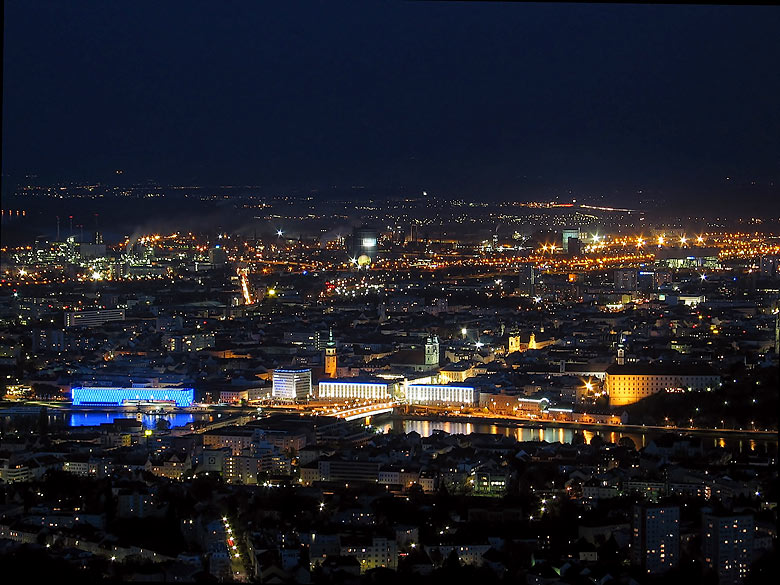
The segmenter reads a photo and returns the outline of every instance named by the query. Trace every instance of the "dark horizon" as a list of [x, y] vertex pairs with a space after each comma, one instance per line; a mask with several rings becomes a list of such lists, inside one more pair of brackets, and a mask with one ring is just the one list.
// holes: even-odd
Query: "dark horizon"
[[726, 212], [759, 213], [780, 195], [780, 115], [777, 111], [780, 13], [770, 7], [423, 2], [317, 3], [287, 5], [129, 4], [6, 2], [5, 7], [3, 166], [4, 189], [32, 173], [42, 182], [116, 179], [117, 168], [128, 183], [152, 179], [163, 184], [258, 185], [269, 191], [308, 191], [359, 185], [378, 191], [423, 190], [440, 197], [500, 200], [600, 196], [630, 204], [642, 196], [658, 197], [680, 210], [718, 206]]

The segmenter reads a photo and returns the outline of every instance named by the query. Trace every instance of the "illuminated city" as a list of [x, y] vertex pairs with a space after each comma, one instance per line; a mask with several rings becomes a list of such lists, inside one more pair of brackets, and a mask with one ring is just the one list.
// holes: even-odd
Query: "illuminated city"
[[[679, 17], [716, 54], [738, 53], [744, 87], [776, 65], [778, 13], [755, 7], [707, 6], [709, 18], [745, 41], [735, 50], [685, 7], [425, 2], [324, 7], [309, 1], [306, 17], [273, 3], [266, 12], [246, 2], [231, 16], [215, 5], [153, 7], [103, 6], [85, 0], [71, 6], [7, 7], [3, 147], [0, 271], [0, 560], [9, 581], [296, 583], [519, 583], [533, 585], [696, 583], [747, 585], [769, 582], [777, 567], [778, 358], [780, 351], [780, 197], [776, 161], [780, 135], [770, 81], [747, 98], [723, 91], [716, 99], [741, 108], [722, 125], [740, 129], [740, 142], [702, 127], [713, 105], [688, 104], [681, 96], [691, 85], [667, 49], [607, 40], [654, 27], [698, 66], [706, 87], [718, 62], [668, 22]], [[49, 71], [58, 99], [84, 119], [83, 141], [67, 115], [31, 91], [33, 71]], [[669, 68], [668, 87], [648, 89], [644, 80], [610, 81], [637, 66], [649, 77]], [[588, 31], [582, 50], [590, 80], [568, 66], [578, 52], [579, 18]], [[559, 31], [560, 47], [540, 35], [525, 19]], [[691, 122], [667, 122], [670, 99]], [[591, 107], [555, 101], [565, 88]], [[195, 28], [221, 46], [207, 55]], [[490, 78], [501, 91], [463, 82]], [[620, 91], [634, 96], [637, 108], [621, 106]], [[86, 88], [111, 95], [101, 106]], [[150, 42], [148, 51], [127, 40], [135, 35]], [[579, 80], [580, 87], [557, 86], [559, 78]], [[58, 73], [68, 62], [73, 82]]]

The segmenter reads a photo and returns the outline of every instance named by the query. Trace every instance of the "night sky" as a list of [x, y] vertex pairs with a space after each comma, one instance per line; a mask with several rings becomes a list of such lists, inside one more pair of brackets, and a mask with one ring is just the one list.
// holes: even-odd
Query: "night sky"
[[775, 7], [404, 2], [388, 1], [323, 2], [23, 1], [6, 1], [3, 94], [3, 174], [13, 181], [31, 172], [46, 180], [101, 179], [122, 168], [129, 180], [151, 179], [178, 184], [250, 184], [272, 189], [307, 189], [361, 184], [373, 189], [425, 188], [442, 196], [522, 199], [566, 193], [631, 197], [639, 190], [696, 203], [738, 200], [741, 205], [779, 207], [777, 200], [762, 200], [780, 185], [780, 11]]

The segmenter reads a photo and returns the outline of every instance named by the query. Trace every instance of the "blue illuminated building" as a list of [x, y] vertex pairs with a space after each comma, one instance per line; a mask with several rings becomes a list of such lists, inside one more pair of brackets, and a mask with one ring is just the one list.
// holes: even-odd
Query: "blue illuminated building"
[[175, 403], [176, 406], [183, 407], [191, 406], [194, 400], [194, 392], [193, 388], [168, 387], [72, 387], [72, 406], [123, 406], [136, 403]]

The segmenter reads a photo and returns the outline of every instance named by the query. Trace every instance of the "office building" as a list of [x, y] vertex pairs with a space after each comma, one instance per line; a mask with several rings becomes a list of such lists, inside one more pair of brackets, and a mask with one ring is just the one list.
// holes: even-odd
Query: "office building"
[[531, 263], [522, 263], [518, 272], [518, 289], [520, 294], [524, 296], [535, 296], [538, 282], [538, 269]]
[[406, 390], [406, 403], [415, 404], [469, 405], [479, 404], [479, 393], [474, 387], [453, 385], [417, 384], [409, 384]]
[[279, 400], [291, 401], [308, 399], [312, 393], [311, 369], [278, 369], [273, 372], [272, 398]]
[[341, 482], [348, 483], [352, 482], [357, 483], [378, 483], [380, 463], [373, 461], [347, 460], [327, 459], [320, 459], [318, 462], [319, 478], [322, 481]]
[[638, 273], [637, 284], [639, 289], [647, 291], [656, 291], [664, 285], [671, 283], [672, 279], [672, 275], [670, 271], [666, 270], [639, 270]]
[[227, 253], [225, 249], [218, 245], [213, 248], [209, 250], [209, 261], [212, 265], [217, 266], [222, 266], [226, 264], [228, 260]]
[[576, 247], [579, 251], [580, 231], [578, 227], [574, 229], [566, 229], [562, 230], [562, 247], [564, 253], [571, 253], [570, 246], [573, 242], [575, 248]]
[[381, 400], [392, 400], [394, 384], [383, 380], [361, 380], [353, 378], [341, 379], [321, 380], [319, 383], [318, 397], [322, 399], [339, 399], [343, 400], [356, 399]]
[[100, 326], [109, 321], [125, 321], [125, 309], [98, 309], [96, 310], [68, 311], [64, 313], [64, 323], [65, 327], [91, 327]]
[[349, 242], [349, 252], [355, 263], [360, 267], [366, 267], [376, 259], [378, 244], [378, 234], [376, 230], [368, 227], [355, 228]]

